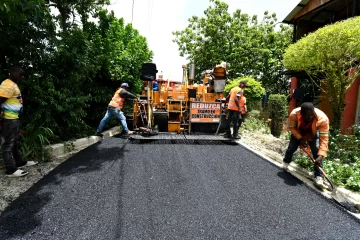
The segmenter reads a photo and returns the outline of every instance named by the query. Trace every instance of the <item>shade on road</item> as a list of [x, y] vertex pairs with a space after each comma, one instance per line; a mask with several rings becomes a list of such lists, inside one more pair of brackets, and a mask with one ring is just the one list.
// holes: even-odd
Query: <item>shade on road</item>
[[107, 139], [80, 152], [60, 165], [12, 203], [0, 217], [0, 239], [238, 239], [358, 239], [360, 235], [360, 226], [359, 221], [332, 202], [326, 199], [291, 175], [239, 145], [227, 142], [211, 141], [170, 140], [166, 141], [132, 141], [114, 137]]

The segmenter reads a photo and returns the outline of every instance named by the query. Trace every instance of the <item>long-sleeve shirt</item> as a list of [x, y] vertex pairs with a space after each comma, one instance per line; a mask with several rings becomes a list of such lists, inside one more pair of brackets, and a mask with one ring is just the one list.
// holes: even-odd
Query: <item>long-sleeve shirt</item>
[[302, 138], [307, 141], [313, 141], [316, 136], [316, 132], [319, 131], [319, 148], [318, 155], [326, 157], [328, 149], [329, 127], [329, 120], [325, 113], [319, 109], [315, 108], [315, 116], [313, 121], [311, 127], [307, 133], [301, 133], [300, 129], [301, 122], [299, 118], [301, 114], [301, 107], [294, 109], [290, 114], [288, 124], [290, 130], [294, 136], [298, 139]]
[[120, 97], [123, 98], [136, 99], [137, 97], [133, 94], [129, 92], [124, 89], [123, 88], [120, 92]]

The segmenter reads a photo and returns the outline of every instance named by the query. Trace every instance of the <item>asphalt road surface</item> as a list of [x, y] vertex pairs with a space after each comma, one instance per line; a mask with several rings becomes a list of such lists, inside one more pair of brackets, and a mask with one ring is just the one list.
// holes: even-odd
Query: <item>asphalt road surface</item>
[[319, 194], [289, 174], [239, 145], [231, 143], [211, 141], [207, 142], [193, 141], [126, 141], [117, 137], [106, 139], [78, 153], [60, 165], [12, 203], [0, 217], [0, 239], [107, 239], [278, 239], [360, 239], [360, 222], [337, 205]]

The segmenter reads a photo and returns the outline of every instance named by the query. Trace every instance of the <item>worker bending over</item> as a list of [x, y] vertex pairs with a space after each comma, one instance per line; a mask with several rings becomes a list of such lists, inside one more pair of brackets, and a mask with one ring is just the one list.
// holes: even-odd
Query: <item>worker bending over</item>
[[[298, 148], [300, 144], [304, 146], [308, 145], [310, 147], [311, 151], [316, 163], [319, 167], [323, 167], [323, 157], [327, 156], [328, 147], [329, 127], [329, 120], [325, 113], [318, 109], [314, 107], [312, 103], [305, 102], [300, 107], [296, 108], [290, 113], [289, 120], [289, 128], [292, 134], [291, 135], [290, 141], [283, 160], [283, 168], [288, 171], [288, 165], [292, 160], [293, 154]], [[315, 176], [314, 185], [320, 188], [324, 188], [323, 181], [323, 177], [321, 173], [318, 168], [314, 165], [314, 174]], [[317, 131], [319, 132], [319, 147], [317, 147], [316, 142], [318, 138]]]

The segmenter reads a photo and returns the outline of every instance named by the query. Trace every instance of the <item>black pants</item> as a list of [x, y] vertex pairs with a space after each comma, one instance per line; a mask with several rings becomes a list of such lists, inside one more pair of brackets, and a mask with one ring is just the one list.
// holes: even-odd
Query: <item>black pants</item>
[[[294, 153], [298, 148], [300, 144], [300, 140], [299, 140], [292, 135], [291, 136], [290, 141], [283, 160], [285, 163], [289, 163], [293, 160], [292, 159]], [[318, 148], [316, 145], [317, 136], [316, 138], [312, 141], [308, 141], [309, 146], [311, 150], [312, 154], [315, 160], [318, 156]], [[321, 172], [319, 171], [317, 167], [314, 166], [314, 175], [317, 176], [322, 176]], [[321, 167], [323, 167], [323, 163], [322, 162]]]
[[3, 119], [3, 127], [1, 133], [1, 139], [2, 155], [7, 175], [16, 171], [18, 166], [24, 165], [24, 161], [23, 161], [20, 143], [20, 119]]
[[231, 125], [231, 121], [233, 124], [233, 136], [237, 136], [238, 134], [238, 124], [240, 113], [238, 111], [228, 110], [228, 117], [226, 123], [226, 133], [227, 135], [231, 135], [231, 131], [230, 127]]

